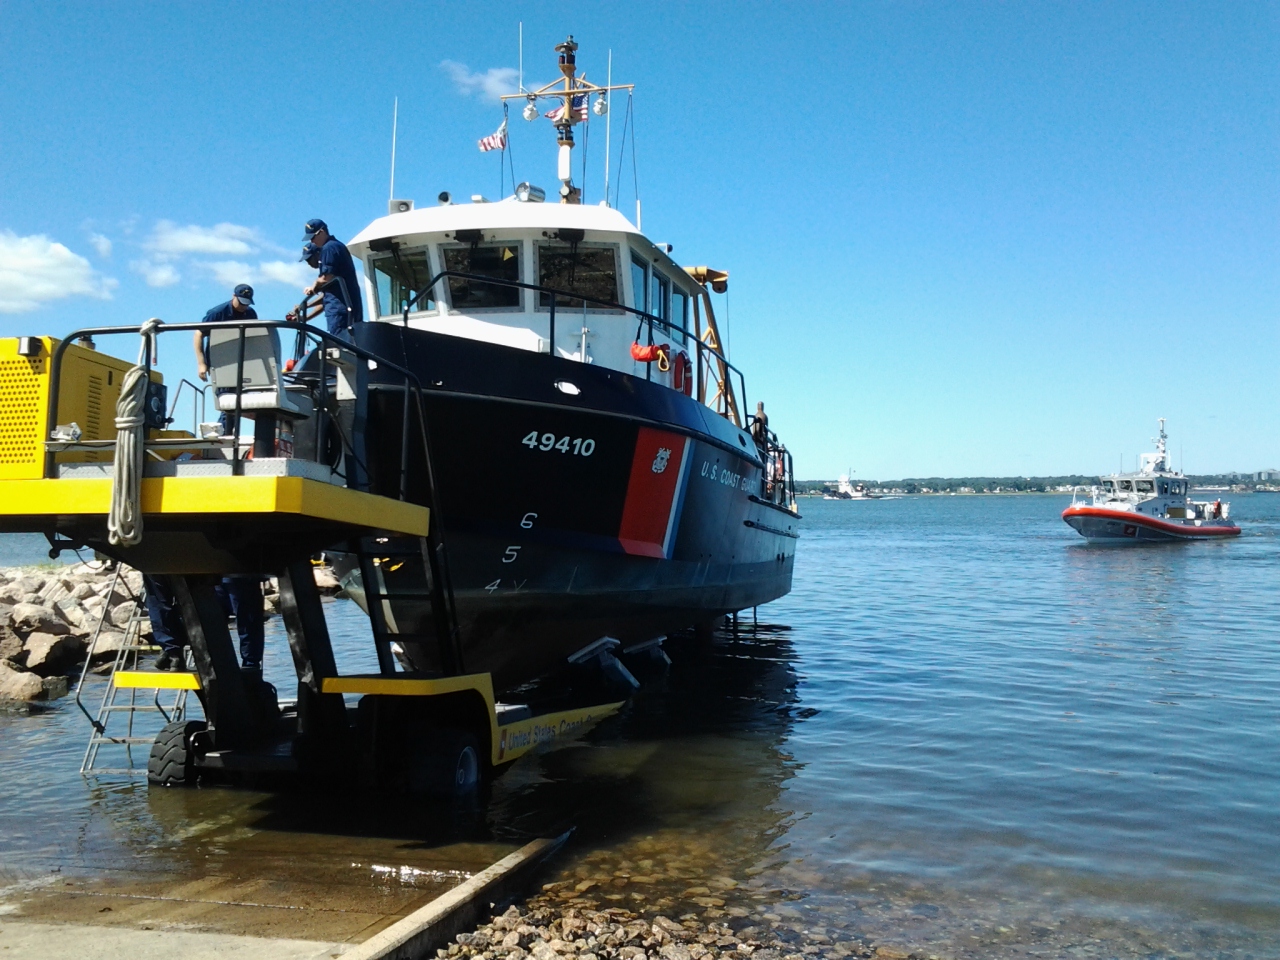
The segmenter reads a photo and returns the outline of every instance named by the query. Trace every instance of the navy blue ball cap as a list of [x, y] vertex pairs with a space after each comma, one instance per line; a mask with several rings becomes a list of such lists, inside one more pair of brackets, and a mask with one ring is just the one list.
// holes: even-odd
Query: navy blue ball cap
[[244, 303], [251, 305], [253, 304], [253, 291], [252, 287], [246, 284], [239, 284], [234, 289], [233, 293], [234, 297]]
[[303, 248], [300, 258], [300, 262], [307, 261], [317, 256], [321, 253], [321, 248], [312, 242], [307, 242]]
[[322, 230], [327, 231], [327, 225], [322, 219], [310, 219], [304, 226], [304, 240], [309, 240], [318, 232]]

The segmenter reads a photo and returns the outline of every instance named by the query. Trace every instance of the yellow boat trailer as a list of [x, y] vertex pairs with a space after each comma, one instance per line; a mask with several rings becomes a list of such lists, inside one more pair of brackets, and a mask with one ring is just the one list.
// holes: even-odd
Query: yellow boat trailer
[[[535, 715], [528, 707], [499, 703], [489, 674], [467, 674], [458, 636], [444, 544], [432, 528], [430, 451], [421, 399], [422, 387], [410, 371], [308, 325], [265, 321], [231, 322], [210, 326], [152, 322], [140, 327], [86, 329], [62, 341], [47, 337], [0, 338], [0, 532], [39, 532], [49, 539], [52, 551], [86, 548], [167, 580], [175, 596], [195, 664], [191, 672], [121, 671], [113, 680], [119, 686], [194, 690], [206, 719], [169, 724], [156, 739], [148, 769], [151, 782], [178, 785], [221, 770], [350, 774], [413, 789], [453, 795], [472, 791], [486, 775], [537, 746], [576, 734], [621, 708], [618, 700]], [[241, 669], [214, 585], [225, 575], [277, 576], [283, 621], [298, 678], [297, 702], [281, 712], [273, 688]], [[339, 676], [310, 559], [324, 549], [347, 549], [359, 556], [380, 672], [372, 676]], [[379, 553], [418, 551], [428, 580], [443, 674], [426, 676], [402, 673], [393, 654], [394, 630], [377, 589]], [[230, 436], [209, 422], [187, 431], [171, 431], [166, 388], [153, 362], [160, 333], [206, 331], [217, 409], [231, 419]], [[368, 370], [399, 374], [403, 388], [398, 476], [371, 477], [366, 454]], [[143, 336], [137, 365], [98, 352], [93, 337]], [[297, 336], [294, 372], [281, 362], [280, 332]], [[254, 420], [252, 444], [240, 436], [241, 417]], [[426, 463], [426, 477], [409, 477], [410, 462]], [[361, 696], [354, 710], [343, 697]]]

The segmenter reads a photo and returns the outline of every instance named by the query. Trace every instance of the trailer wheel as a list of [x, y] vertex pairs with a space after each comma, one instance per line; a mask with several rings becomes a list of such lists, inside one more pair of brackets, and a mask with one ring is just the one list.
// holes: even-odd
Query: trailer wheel
[[445, 799], [460, 800], [472, 797], [478, 793], [483, 777], [483, 765], [476, 737], [470, 733], [454, 729], [444, 729], [432, 733], [410, 770], [409, 783], [411, 791]]
[[206, 729], [208, 725], [203, 721], [175, 721], [163, 727], [153, 743], [148, 761], [147, 774], [149, 783], [165, 786], [176, 786], [193, 784], [195, 780], [194, 756], [189, 746], [193, 735]]

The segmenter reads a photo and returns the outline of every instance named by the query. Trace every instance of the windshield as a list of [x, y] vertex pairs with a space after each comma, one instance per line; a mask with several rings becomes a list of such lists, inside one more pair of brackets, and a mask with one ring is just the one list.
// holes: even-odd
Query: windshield
[[1154, 482], [1151, 480], [1136, 480], [1136, 490], [1140, 493], [1154, 493]]
[[[379, 316], [388, 317], [402, 314], [405, 307], [432, 277], [426, 250], [400, 252], [399, 257], [384, 257], [372, 262]], [[434, 310], [436, 305], [433, 296], [428, 294], [413, 307], [415, 313]]]
[[[595, 246], [579, 243], [575, 245], [567, 244], [544, 244], [538, 246], [539, 285], [561, 291], [566, 291], [609, 302], [619, 302], [615, 251], [612, 246]], [[583, 307], [584, 300], [564, 295], [556, 295], [556, 307]], [[544, 291], [539, 294], [539, 306], [546, 309], [550, 306], [551, 294]], [[587, 309], [606, 309], [601, 304], [587, 303]]]
[[[444, 248], [445, 270], [516, 282], [520, 282], [520, 246], [518, 242], [509, 243], [479, 244], [460, 247]], [[449, 277], [448, 282], [451, 305], [454, 310], [505, 308], [521, 308], [520, 288], [487, 283], [460, 277]]]
[[1133, 484], [1131, 480], [1125, 479], [1119, 481], [1119, 488], [1121, 491], [1132, 492], [1133, 488]]

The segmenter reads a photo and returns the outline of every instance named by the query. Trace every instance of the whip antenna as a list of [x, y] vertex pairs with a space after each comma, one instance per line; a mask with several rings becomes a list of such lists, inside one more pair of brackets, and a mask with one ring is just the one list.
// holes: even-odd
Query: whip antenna
[[398, 96], [393, 102], [393, 133], [391, 151], [390, 184], [389, 201], [395, 199], [394, 180], [395, 176], [396, 154], [397, 127], [398, 121]]

